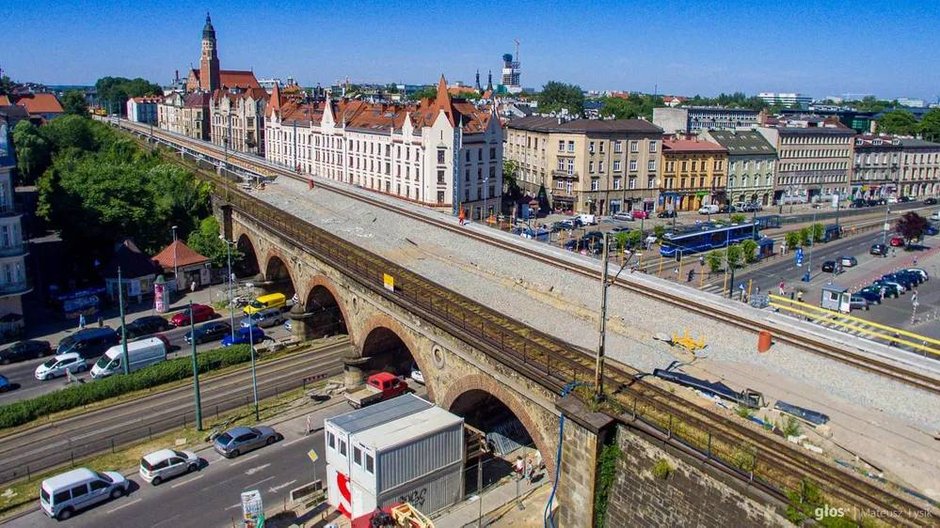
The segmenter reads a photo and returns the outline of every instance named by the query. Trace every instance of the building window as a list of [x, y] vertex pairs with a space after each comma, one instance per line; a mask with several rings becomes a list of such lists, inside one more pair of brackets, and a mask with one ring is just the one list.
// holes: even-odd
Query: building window
[[438, 204], [442, 204], [444, 203], [444, 199], [445, 193], [444, 191], [438, 191], [437, 194], [437, 202]]
[[589, 152], [590, 154], [594, 154], [595, 152], [595, 143], [594, 141], [590, 141], [589, 144]]
[[631, 176], [629, 179], [628, 183], [629, 187], [631, 190], [636, 188], [636, 182], [637, 178], [635, 176]]
[[594, 163], [593, 161], [589, 161], [589, 173], [594, 173]]
[[622, 142], [618, 140], [614, 142], [614, 153], [621, 153], [622, 151]]
[[353, 446], [353, 461], [355, 465], [360, 466], [362, 465], [362, 451], [358, 446]]
[[630, 151], [631, 153], [635, 153], [639, 152], [639, 142], [637, 141], [630, 141]]
[[335, 449], [335, 437], [333, 433], [329, 431], [327, 433], [327, 444], [330, 449]]
[[445, 162], [445, 150], [443, 149], [438, 149], [437, 156], [437, 163], [440, 164], [444, 164]]
[[572, 159], [568, 159], [567, 162], [567, 172], [570, 176], [574, 174], [574, 160]]
[[572, 152], [572, 154], [575, 150], [575, 142], [573, 141], [568, 141], [568, 152]]
[[614, 190], [620, 190], [622, 187], [622, 179], [619, 177], [613, 179], [613, 186]]
[[621, 165], [621, 161], [616, 159], [613, 163], [613, 171], [616, 172], [620, 172], [622, 168]]
[[[715, 160], [714, 163], [714, 170], [718, 171], [722, 170], [723, 163], [722, 160]], [[747, 170], [747, 161], [745, 161], [744, 164], [744, 170]]]
[[440, 184], [445, 184], [445, 171], [443, 170], [438, 170], [437, 173], [437, 183]]
[[606, 163], [604, 162], [598, 162], [598, 169], [600, 173], [604, 173], [605, 171], [605, 167]]
[[492, 160], [496, 160], [496, 148], [494, 147], [490, 147], [489, 154], [490, 154], [489, 159]]
[[601, 141], [599, 145], [599, 151], [602, 155], [605, 151], [605, 146], [604, 148], [605, 142]]
[[563, 140], [559, 140], [558, 144], [558, 148], [559, 152], [563, 152], [565, 147], [565, 143]]
[[648, 163], [648, 171], [655, 171], [656, 169], [656, 161], [654, 160], [649, 160]]
[[655, 140], [651, 140], [649, 144], [649, 153], [653, 153], [657, 152], [657, 148], [658, 142]]
[[373, 456], [367, 453], [365, 456], [365, 469], [368, 473], [373, 474], [374, 472], [374, 460]]
[[596, 191], [599, 190], [599, 179], [596, 179], [596, 178], [591, 180], [591, 187], [590, 187], [592, 191]]
[[629, 163], [629, 171], [634, 172], [637, 170], [637, 160], [630, 160]]

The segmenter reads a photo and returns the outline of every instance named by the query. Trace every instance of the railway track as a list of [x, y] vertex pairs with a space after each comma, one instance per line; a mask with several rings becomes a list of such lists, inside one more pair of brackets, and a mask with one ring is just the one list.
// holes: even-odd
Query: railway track
[[[524, 374], [554, 393], [571, 382], [593, 385], [593, 357], [581, 351], [452, 291], [236, 189], [229, 192], [229, 203], [245, 216], [269, 228], [287, 241], [324, 260], [367, 288], [445, 328], [499, 362]], [[901, 511], [903, 523], [911, 526], [928, 525], [917, 513], [924, 507], [904, 497], [843, 470], [824, 459], [797, 449], [749, 425], [696, 405], [655, 385], [642, 380], [628, 367], [610, 366], [605, 373], [605, 387], [612, 388], [608, 396], [608, 409], [627, 421], [638, 420], [723, 463], [729, 471], [766, 488], [782, 498], [784, 491], [798, 489], [804, 478], [819, 484], [826, 496], [847, 505], [884, 511]], [[694, 302], [673, 292], [657, 292], [674, 304], [754, 332], [768, 325], [732, 312], [715, 314], [716, 306]], [[455, 226], [452, 222], [437, 221], [403, 207], [389, 205], [381, 200], [331, 186], [331, 190], [397, 213], [495, 245], [494, 238]], [[599, 271], [590, 265], [552, 261], [547, 256], [525, 252], [526, 256], [599, 280]], [[778, 339], [824, 350], [835, 347], [794, 334], [773, 329]], [[640, 285], [620, 278], [617, 286], [646, 295]], [[187, 149], [214, 157], [220, 154], [190, 141]], [[383, 273], [395, 276], [395, 292], [383, 288]], [[249, 163], [232, 158], [228, 162], [254, 172]], [[509, 251], [525, 251], [520, 245], [496, 244]], [[299, 179], [295, 174], [267, 167], [278, 175]], [[231, 185], [217, 176], [211, 177], [220, 185]], [[173, 142], [186, 141], [170, 136]]]
[[[28, 429], [6, 437], [0, 445], [0, 482], [6, 482], [72, 462], [78, 459], [163, 433], [186, 423], [193, 424], [192, 386], [186, 384], [169, 390]], [[326, 345], [313, 351], [301, 351], [282, 358], [257, 364], [258, 388], [275, 387], [281, 392], [303, 385], [305, 377], [319, 373], [338, 374], [342, 369], [342, 356], [349, 348], [348, 342], [344, 340]], [[201, 384], [202, 407], [207, 417], [213, 409], [220, 413], [244, 405], [251, 395], [248, 368], [206, 379]]]

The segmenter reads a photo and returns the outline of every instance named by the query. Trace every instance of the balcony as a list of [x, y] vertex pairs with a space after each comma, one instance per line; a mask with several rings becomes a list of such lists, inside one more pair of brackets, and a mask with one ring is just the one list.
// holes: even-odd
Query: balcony
[[579, 172], [574, 172], [569, 174], [566, 170], [556, 170], [551, 171], [552, 179], [563, 179], [573, 181], [579, 181]]
[[3, 298], [11, 296], [20, 296], [28, 293], [33, 289], [29, 280], [23, 280], [22, 281], [9, 283], [0, 283], [0, 298]]

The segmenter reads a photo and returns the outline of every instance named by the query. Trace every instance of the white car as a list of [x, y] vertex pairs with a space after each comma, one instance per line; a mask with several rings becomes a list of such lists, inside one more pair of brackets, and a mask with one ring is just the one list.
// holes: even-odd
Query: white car
[[424, 385], [425, 383], [425, 379], [423, 374], [420, 370], [417, 365], [413, 365], [410, 374], [411, 379], [417, 383]]
[[38, 366], [35, 371], [35, 378], [38, 380], [47, 380], [57, 377], [66, 376], [66, 372], [76, 373], [85, 371], [88, 367], [85, 360], [77, 353], [72, 352], [63, 354], [57, 355]]
[[715, 204], [710, 204], [706, 205], [703, 205], [698, 211], [699, 214], [717, 214], [719, 211], [719, 206]]
[[198, 470], [201, 464], [199, 457], [192, 452], [167, 449], [163, 449], [145, 455], [140, 461], [139, 472], [141, 478], [155, 486], [172, 477]]

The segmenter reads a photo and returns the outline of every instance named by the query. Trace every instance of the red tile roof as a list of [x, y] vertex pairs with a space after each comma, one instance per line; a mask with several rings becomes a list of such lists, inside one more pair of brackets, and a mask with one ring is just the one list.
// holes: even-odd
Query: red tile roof
[[180, 240], [173, 242], [152, 258], [153, 262], [165, 270], [174, 270], [174, 251], [175, 253], [175, 263], [176, 267], [184, 267], [207, 263], [209, 259], [193, 250]]
[[664, 153], [666, 150], [674, 152], [694, 151], [703, 152], [727, 152], [727, 150], [719, 144], [710, 142], [693, 139], [666, 139], [663, 142]]
[[4, 95], [0, 95], [0, 106], [9, 106], [13, 104], [10, 100], [8, 96]]
[[31, 115], [40, 114], [65, 113], [55, 94], [47, 93], [39, 93], [20, 96], [15, 104], [25, 107]]
[[258, 87], [256, 88], [250, 88], [234, 93], [228, 90], [216, 89], [212, 95], [213, 100], [217, 103], [224, 98], [227, 98], [233, 101], [250, 97], [256, 101], [261, 100], [268, 100], [270, 97], [264, 88]]
[[[220, 83], [222, 88], [240, 88], [244, 89], [251, 88], [259, 88], [261, 87], [252, 71], [236, 70], [220, 70]], [[198, 81], [200, 77], [200, 71], [197, 69], [191, 69], [190, 74], [194, 79]]]

